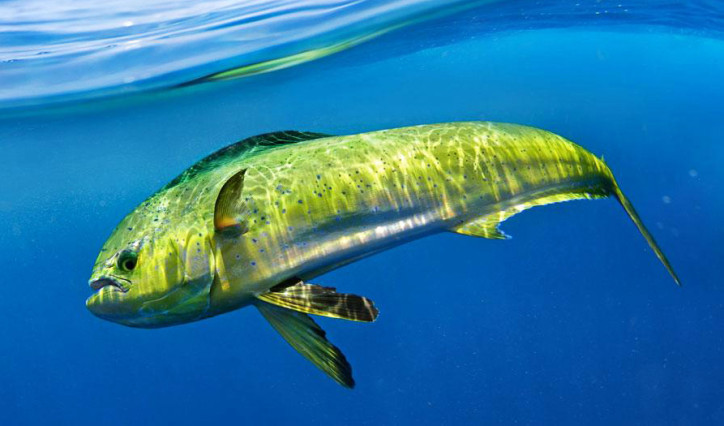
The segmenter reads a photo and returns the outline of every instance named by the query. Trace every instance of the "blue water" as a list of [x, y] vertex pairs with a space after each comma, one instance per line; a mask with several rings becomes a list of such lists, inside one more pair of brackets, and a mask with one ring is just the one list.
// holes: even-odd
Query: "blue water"
[[[386, 14], [358, 33], [413, 20], [412, 24], [316, 61], [239, 79], [170, 88], [248, 62], [245, 54], [224, 56], [225, 68], [202, 61], [202, 73], [184, 71], [169, 77], [160, 67], [181, 53], [160, 44], [146, 64], [122, 57], [85, 67], [63, 59], [55, 63], [79, 74], [73, 87], [56, 85], [47, 63], [0, 62], [0, 258], [3, 264], [0, 333], [0, 424], [428, 424], [721, 424], [724, 420], [724, 268], [723, 123], [724, 55], [722, 8], [718, 2], [598, 2], [560, 3], [517, 0], [485, 4], [440, 16], [440, 3], [431, 2]], [[371, 297], [382, 311], [377, 323], [367, 325], [323, 318], [318, 320], [353, 365], [357, 387], [352, 391], [341, 388], [296, 354], [252, 308], [187, 325], [155, 330], [130, 329], [95, 318], [84, 308], [90, 269], [102, 244], [123, 215], [193, 162], [220, 147], [250, 135], [284, 128], [343, 134], [408, 125], [459, 120], [506, 121], [542, 127], [572, 139], [605, 159], [677, 270], [685, 286], [677, 288], [615, 201], [581, 201], [531, 209], [502, 224], [512, 241], [491, 241], [446, 233], [410, 243], [319, 277], [314, 282]], [[85, 77], [79, 72], [115, 74], [127, 64], [153, 71], [158, 85], [127, 88]], [[73, 15], [90, 28], [96, 14], [123, 15], [120, 2], [105, 10]], [[51, 44], [52, 38], [21, 42], [3, 20], [1, 38], [11, 37], [16, 46]], [[50, 22], [49, 11], [30, 9], [25, 22]], [[306, 35], [284, 55], [320, 40]], [[171, 20], [172, 3], [145, 2], [164, 6], [161, 18]], [[386, 3], [355, 1], [356, 11]], [[330, 27], [327, 40], [349, 38]], [[325, 22], [289, 7], [316, 26]], [[21, 10], [16, 2], [4, 1], [0, 7]], [[71, 44], [70, 58], [82, 50]], [[263, 34], [263, 25], [247, 36]], [[263, 48], [277, 46], [273, 37]]]

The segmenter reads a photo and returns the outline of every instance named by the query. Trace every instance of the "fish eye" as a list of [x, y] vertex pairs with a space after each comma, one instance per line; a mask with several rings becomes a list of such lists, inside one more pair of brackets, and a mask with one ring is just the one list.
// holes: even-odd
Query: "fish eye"
[[129, 272], [136, 268], [138, 257], [137, 251], [130, 250], [124, 250], [118, 255], [117, 265], [122, 271]]

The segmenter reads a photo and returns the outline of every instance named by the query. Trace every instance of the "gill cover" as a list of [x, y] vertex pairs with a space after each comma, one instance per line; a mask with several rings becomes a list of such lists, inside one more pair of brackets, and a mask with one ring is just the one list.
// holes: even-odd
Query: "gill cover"
[[[209, 307], [209, 295], [214, 276], [214, 258], [210, 240], [202, 233], [190, 231], [182, 238], [177, 241], [170, 238], [166, 245], [167, 253], [156, 253], [154, 257], [156, 277], [149, 285], [156, 283], [159, 288], [154, 292], [158, 297], [147, 298], [140, 306], [139, 315], [147, 321], [139, 321], [139, 326], [150, 327], [160, 327], [188, 322], [204, 317]], [[183, 243], [183, 248], [179, 247], [179, 243]]]

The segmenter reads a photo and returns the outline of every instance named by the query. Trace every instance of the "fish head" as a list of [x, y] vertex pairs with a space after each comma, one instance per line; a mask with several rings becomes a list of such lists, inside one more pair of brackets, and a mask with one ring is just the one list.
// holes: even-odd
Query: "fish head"
[[181, 324], [202, 318], [208, 309], [210, 288], [213, 281], [213, 256], [209, 240], [202, 231], [181, 225], [175, 227], [166, 222], [166, 227], [145, 226], [134, 216], [135, 212], [124, 219], [105, 243], [94, 265], [89, 284], [94, 293], [87, 299], [86, 306], [93, 314], [103, 319], [133, 327], [152, 328]]

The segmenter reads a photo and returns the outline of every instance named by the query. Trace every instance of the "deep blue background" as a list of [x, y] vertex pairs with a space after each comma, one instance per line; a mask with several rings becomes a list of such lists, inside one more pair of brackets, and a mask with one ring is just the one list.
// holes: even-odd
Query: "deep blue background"
[[[50, 114], [0, 120], [0, 256], [2, 267], [0, 307], [0, 423], [5, 424], [270, 424], [542, 424], [714, 424], [724, 422], [723, 321], [724, 198], [721, 194], [723, 147], [724, 42], [651, 29], [634, 32], [548, 30], [465, 37], [427, 49], [425, 39], [409, 40], [402, 31], [321, 61], [249, 79], [187, 89], [146, 99], [97, 104]], [[491, 241], [447, 234], [419, 240], [320, 277], [315, 282], [373, 298], [382, 312], [373, 325], [319, 319], [332, 341], [346, 352], [359, 385], [352, 392], [339, 387], [294, 352], [252, 308], [192, 324], [160, 330], [133, 330], [95, 318], [84, 309], [89, 272], [100, 246], [118, 221], [139, 202], [200, 157], [240, 138], [267, 131], [294, 129], [342, 134], [432, 122], [485, 119], [538, 126], [560, 133], [604, 157], [678, 271], [685, 287], [677, 288], [615, 201], [575, 202], [533, 209], [503, 224], [512, 241]]]

